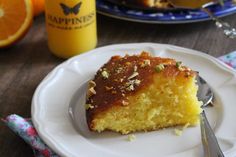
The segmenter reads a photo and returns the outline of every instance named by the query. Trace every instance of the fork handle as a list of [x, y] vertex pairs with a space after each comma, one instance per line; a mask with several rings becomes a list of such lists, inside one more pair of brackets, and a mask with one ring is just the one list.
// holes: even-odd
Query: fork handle
[[200, 115], [201, 132], [202, 140], [204, 151], [204, 157], [224, 157], [224, 155], [217, 141], [217, 139], [208, 121], [205, 113], [204, 111], [204, 109]]
[[210, 18], [214, 21], [216, 26], [221, 29], [223, 30], [224, 34], [228, 37], [232, 39], [236, 38], [236, 29], [230, 26], [230, 24], [221, 20], [212, 13], [207, 7], [208, 6], [203, 6], [201, 9], [210, 16]]

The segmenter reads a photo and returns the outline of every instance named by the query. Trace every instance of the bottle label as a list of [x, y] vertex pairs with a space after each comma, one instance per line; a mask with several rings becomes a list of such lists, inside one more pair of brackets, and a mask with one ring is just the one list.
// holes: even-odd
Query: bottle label
[[91, 12], [86, 11], [86, 13], [81, 14], [81, 10], [84, 9], [84, 10], [87, 9], [82, 7], [84, 7], [83, 2], [79, 2], [72, 6], [62, 2], [56, 6], [58, 11], [56, 11], [61, 13], [57, 14], [52, 14], [54, 13], [50, 11], [46, 13], [47, 22], [48, 26], [59, 29], [66, 30], [74, 30], [83, 28], [87, 27], [92, 24], [95, 23], [96, 18], [96, 14], [95, 9], [90, 11]]

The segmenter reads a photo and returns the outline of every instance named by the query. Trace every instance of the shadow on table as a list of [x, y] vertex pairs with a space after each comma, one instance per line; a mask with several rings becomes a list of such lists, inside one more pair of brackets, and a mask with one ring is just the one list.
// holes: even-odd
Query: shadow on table
[[[104, 45], [121, 43], [148, 42], [160, 43], [171, 44], [184, 47], [198, 50], [204, 52], [208, 53], [214, 56], [219, 56], [224, 53], [228, 53], [235, 50], [235, 40], [230, 39], [225, 36], [221, 30], [216, 28], [214, 22], [210, 21], [200, 22], [196, 23], [182, 24], [150, 24], [126, 21], [112, 18], [101, 15], [98, 15], [98, 28], [99, 46], [104, 46]], [[235, 15], [229, 15], [231, 16], [223, 17], [224, 21], [229, 22], [231, 25], [236, 27]]]
[[[146, 40], [155, 38], [159, 39], [168, 37], [169, 38], [182, 37], [189, 36], [196, 33], [196, 32], [200, 31], [203, 33], [212, 28], [215, 29], [214, 23], [211, 21], [197, 23], [181, 24], [152, 24], [133, 22], [126, 21], [103, 16], [104, 15], [99, 15], [98, 18], [98, 30], [100, 38], [103, 38], [103, 36], [109, 36], [109, 34], [117, 37], [121, 36], [126, 38], [123, 39], [128, 40], [128, 37], [133, 40], [139, 41], [137, 40], [141, 39], [145, 39], [141, 37], [146, 37]], [[114, 32], [116, 32], [116, 35], [114, 35]], [[103, 28], [106, 27], [106, 29]]]
[[0, 49], [0, 65], [18, 64], [23, 63], [28, 63], [33, 65], [40, 64], [46, 64], [51, 62], [55, 64], [60, 63], [65, 60], [56, 57], [51, 53], [47, 45], [47, 43], [46, 38], [42, 38], [38, 39], [35, 40], [32, 33], [28, 33], [24, 39], [18, 43], [10, 47], [2, 49]]

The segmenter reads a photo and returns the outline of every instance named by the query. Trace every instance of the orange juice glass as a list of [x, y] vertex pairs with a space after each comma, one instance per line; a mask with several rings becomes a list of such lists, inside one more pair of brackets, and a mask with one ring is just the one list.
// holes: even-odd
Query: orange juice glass
[[64, 58], [68, 58], [73, 56], [87, 51], [92, 49], [96, 47], [97, 41], [96, 17], [96, 11], [95, 0], [45, 0], [45, 8], [46, 24], [48, 36], [48, 44], [49, 48], [56, 56]]

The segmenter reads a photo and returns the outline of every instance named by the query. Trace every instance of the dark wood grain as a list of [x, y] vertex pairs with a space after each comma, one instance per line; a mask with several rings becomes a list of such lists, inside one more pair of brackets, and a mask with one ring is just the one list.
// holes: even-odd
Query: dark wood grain
[[[31, 101], [34, 91], [40, 82], [52, 69], [64, 60], [57, 58], [50, 53], [47, 46], [47, 42], [44, 19], [44, 15], [40, 17], [36, 18], [32, 27], [23, 40], [16, 45], [7, 49], [0, 50], [0, 116], [4, 117], [10, 114], [15, 113], [25, 117], [30, 117]], [[236, 40], [229, 39], [224, 36], [222, 32], [217, 29], [211, 21], [191, 24], [169, 25], [144, 24], [124, 21], [113, 19], [99, 15], [98, 18], [98, 32], [99, 38], [98, 47], [111, 44], [141, 42], [149, 42], [171, 44], [177, 45], [202, 51], [216, 57], [223, 55], [236, 49]], [[0, 124], [0, 157], [32, 157], [33, 155], [31, 148], [18, 137], [11, 132], [1, 121]], [[224, 19], [236, 27], [236, 15], [232, 15], [225, 18]]]

